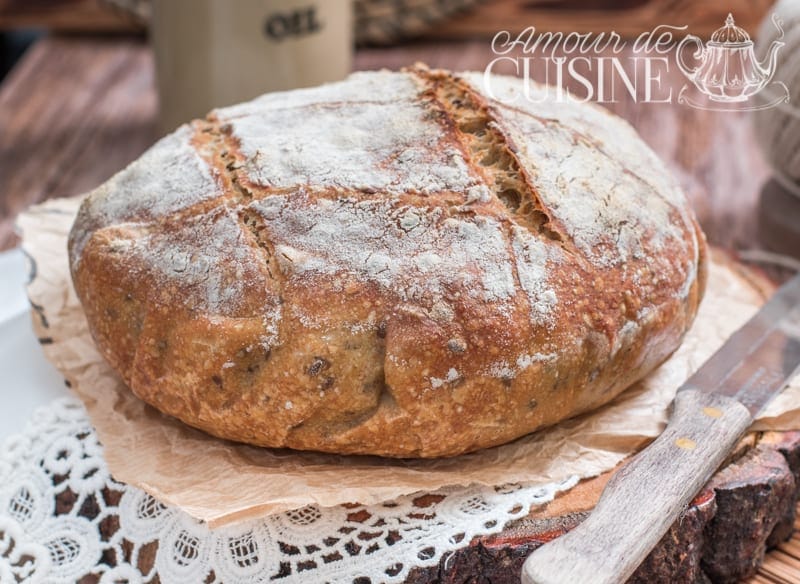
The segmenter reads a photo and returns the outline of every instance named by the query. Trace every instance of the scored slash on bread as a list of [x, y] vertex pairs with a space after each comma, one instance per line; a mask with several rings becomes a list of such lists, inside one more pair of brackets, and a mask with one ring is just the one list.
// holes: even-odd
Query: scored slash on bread
[[98, 348], [136, 395], [163, 412], [217, 436], [257, 445], [402, 457], [444, 457], [499, 444], [605, 403], [657, 366], [677, 347], [696, 314], [705, 278], [705, 243], [684, 195], [658, 159], [625, 122], [595, 106], [544, 100], [546, 88], [509, 78], [470, 73], [459, 75], [418, 66], [401, 72], [364, 72], [332, 85], [273, 94], [213, 112], [168, 136], [85, 199], [69, 238], [73, 280]]

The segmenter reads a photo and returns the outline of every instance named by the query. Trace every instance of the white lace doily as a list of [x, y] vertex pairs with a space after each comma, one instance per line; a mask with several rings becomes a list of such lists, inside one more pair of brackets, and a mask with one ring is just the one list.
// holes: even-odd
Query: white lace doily
[[401, 582], [413, 568], [437, 565], [444, 555], [467, 544], [473, 537], [498, 532], [509, 520], [526, 515], [531, 506], [551, 501], [557, 491], [572, 487], [577, 479], [554, 485], [452, 488], [372, 506], [348, 505], [330, 508], [309, 507], [213, 531], [178, 510], [164, 506], [143, 491], [112, 480], [102, 456], [102, 449], [80, 402], [67, 397], [37, 411], [25, 432], [6, 440], [0, 453], [0, 584], [23, 582], [73, 583], [88, 575], [101, 583], [148, 582], [157, 574], [161, 582], [256, 583], [278, 580], [282, 582]]

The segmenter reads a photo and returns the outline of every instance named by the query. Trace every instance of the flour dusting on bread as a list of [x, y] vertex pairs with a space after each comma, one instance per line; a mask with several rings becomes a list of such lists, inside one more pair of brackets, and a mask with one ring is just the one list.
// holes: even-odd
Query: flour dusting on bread
[[320, 199], [314, 200], [299, 193], [293, 196], [275, 195], [251, 204], [260, 213], [270, 237], [289, 260], [284, 266], [288, 278], [306, 273], [333, 274], [345, 272], [379, 284], [387, 293], [396, 295], [404, 301], [414, 301], [430, 306], [448, 294], [448, 289], [458, 288], [483, 300], [503, 302], [513, 296], [516, 290], [509, 251], [501, 225], [491, 218], [449, 218], [442, 208], [421, 214], [417, 207], [407, 207], [387, 197], [376, 201], [360, 201], [354, 198]]

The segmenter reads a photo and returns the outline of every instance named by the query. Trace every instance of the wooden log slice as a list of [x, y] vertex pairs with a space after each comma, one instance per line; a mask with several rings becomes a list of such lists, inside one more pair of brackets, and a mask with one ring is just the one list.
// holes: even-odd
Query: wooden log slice
[[[749, 434], [726, 466], [719, 471], [693, 501], [631, 578], [629, 584], [685, 584], [738, 582], [755, 574], [764, 557], [765, 551], [789, 539], [795, 519], [800, 465], [800, 432]], [[590, 512], [615, 469], [598, 477], [584, 481], [549, 504], [534, 510], [527, 517], [514, 521], [499, 534], [477, 538], [432, 568], [414, 570], [407, 581], [416, 584], [440, 582], [449, 584], [464, 583], [519, 584], [522, 564], [528, 554], [541, 545], [567, 532], [579, 524]]]

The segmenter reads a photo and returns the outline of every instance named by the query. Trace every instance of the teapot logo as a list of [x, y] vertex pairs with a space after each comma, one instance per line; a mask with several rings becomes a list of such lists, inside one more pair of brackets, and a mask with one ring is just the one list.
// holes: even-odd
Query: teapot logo
[[[773, 41], [763, 61], [757, 62], [753, 42], [747, 32], [736, 25], [733, 16], [729, 14], [724, 25], [713, 33], [709, 41], [704, 45], [701, 39], [694, 35], [687, 35], [677, 46], [677, 63], [681, 71], [701, 94], [699, 99], [689, 95], [690, 85], [683, 86], [677, 102], [701, 109], [718, 110], [747, 110], [766, 109], [789, 101], [789, 91], [781, 81], [773, 81], [776, 67], [778, 50], [786, 44], [780, 40]], [[691, 43], [697, 46], [693, 56], [698, 64], [693, 68], [686, 63], [684, 48]], [[749, 101], [757, 94], [766, 88], [769, 98]], [[783, 39], [784, 33], [779, 20], [773, 15], [773, 21], [780, 34], [779, 39]]]

